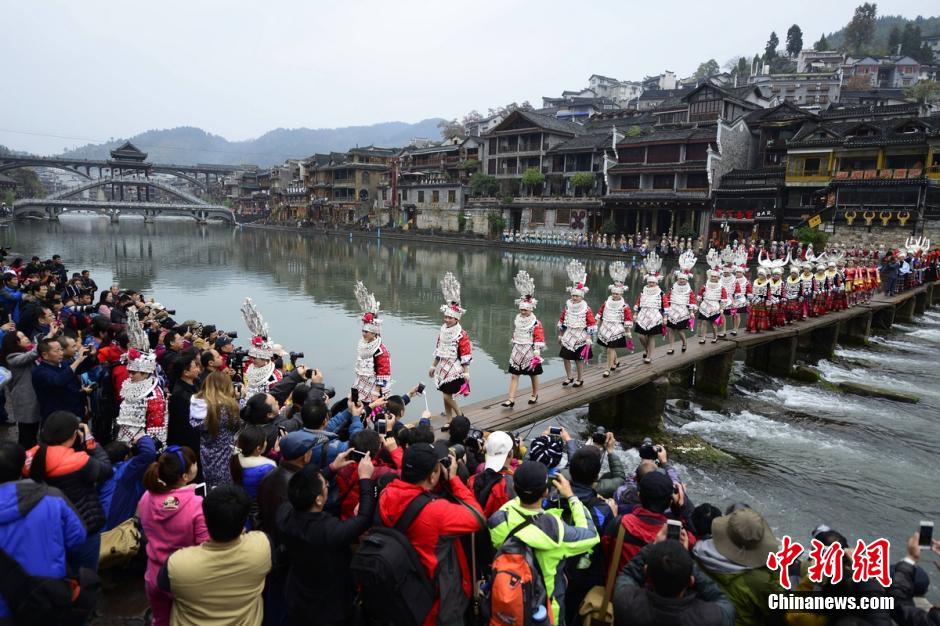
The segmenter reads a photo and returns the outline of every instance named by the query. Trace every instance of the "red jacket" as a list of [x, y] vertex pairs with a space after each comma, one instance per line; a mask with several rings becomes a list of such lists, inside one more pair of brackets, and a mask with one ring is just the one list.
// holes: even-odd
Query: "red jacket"
[[[625, 527], [625, 535], [618, 567], [618, 571], [636, 556], [644, 546], [654, 541], [663, 525], [667, 522], [667, 518], [664, 514], [651, 511], [640, 506], [638, 506], [620, 518], [620, 523]], [[615, 524], [611, 524], [605, 533], [605, 545], [608, 551], [612, 550], [618, 529]], [[697, 540], [686, 525], [690, 550]]]
[[[512, 481], [512, 470], [501, 470], [499, 473], [499, 480], [493, 484], [483, 508], [484, 517], [488, 519], [507, 502], [511, 499], [515, 497]], [[476, 493], [475, 485], [483, 474], [482, 472], [471, 475], [468, 482], [468, 486], [470, 490]]]
[[[340, 519], [344, 520], [356, 517], [360, 499], [360, 491], [358, 471], [358, 463], [352, 463], [341, 468], [336, 475], [336, 479], [340, 495]], [[377, 481], [385, 474], [398, 474], [397, 470], [376, 459], [374, 472], [372, 476], [372, 481]]]
[[[406, 532], [431, 580], [436, 582], [440, 594], [424, 622], [424, 626], [433, 626], [437, 623], [442, 598], [449, 600], [443, 611], [449, 615], [455, 611], [463, 612], [470, 597], [472, 583], [466, 557], [459, 541], [448, 541], [457, 536], [482, 530], [486, 528], [482, 510], [471, 491], [456, 475], [449, 480], [450, 491], [459, 502], [455, 503], [443, 498], [436, 498], [427, 504]], [[379, 510], [382, 523], [393, 527], [413, 499], [423, 492], [423, 487], [396, 479], [385, 488], [379, 499]]]

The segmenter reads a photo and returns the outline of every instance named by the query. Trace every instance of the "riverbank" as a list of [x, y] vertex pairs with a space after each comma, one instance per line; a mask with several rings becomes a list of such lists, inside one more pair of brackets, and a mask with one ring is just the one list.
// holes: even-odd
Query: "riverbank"
[[311, 235], [320, 235], [345, 238], [404, 241], [410, 241], [436, 245], [455, 245], [478, 248], [485, 248], [556, 254], [562, 254], [570, 256], [614, 259], [637, 258], [641, 256], [638, 252], [625, 252], [587, 247], [573, 247], [514, 242], [512, 243], [480, 237], [455, 234], [429, 234], [409, 231], [405, 232], [379, 229], [366, 231], [341, 229], [301, 228], [286, 226], [246, 223], [241, 228]]

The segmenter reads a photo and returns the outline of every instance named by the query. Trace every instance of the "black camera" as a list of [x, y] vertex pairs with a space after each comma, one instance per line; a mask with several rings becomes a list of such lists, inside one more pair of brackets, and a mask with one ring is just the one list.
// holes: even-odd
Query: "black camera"
[[658, 460], [658, 454], [662, 449], [662, 447], [658, 445], [654, 445], [651, 438], [646, 437], [638, 448], [638, 452], [641, 459], [648, 460]]
[[293, 362], [299, 359], [303, 359], [305, 357], [304, 352], [298, 352], [292, 351], [289, 354], [290, 361]]
[[604, 446], [606, 442], [606, 437], [607, 433], [606, 429], [602, 426], [598, 426], [595, 431], [591, 436], [593, 444], [600, 446]]
[[178, 312], [174, 309], [162, 309], [169, 315], [174, 315]]
[[232, 339], [237, 339], [238, 337], [238, 332], [236, 331], [227, 331], [219, 330], [219, 335], [224, 335]]

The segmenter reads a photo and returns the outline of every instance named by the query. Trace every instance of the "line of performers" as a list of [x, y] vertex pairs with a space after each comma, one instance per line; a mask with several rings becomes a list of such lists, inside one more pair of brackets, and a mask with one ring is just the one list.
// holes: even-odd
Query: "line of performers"
[[[566, 374], [562, 386], [578, 388], [584, 385], [584, 362], [593, 357], [593, 342], [606, 349], [605, 379], [620, 367], [618, 350], [634, 351], [633, 332], [637, 334], [643, 349], [643, 362], [652, 363], [657, 336], [668, 336], [667, 354], [674, 354], [678, 338], [681, 352], [686, 352], [688, 335], [696, 333], [700, 344], [737, 334], [746, 315], [745, 331], [755, 333], [869, 301], [881, 284], [874, 261], [846, 259], [844, 253], [828, 257], [825, 253], [789, 267], [789, 276], [784, 278], [784, 268], [791, 259], [772, 260], [759, 256], [757, 276], [752, 282], [747, 277], [747, 253], [741, 246], [736, 251], [727, 246], [721, 253], [711, 249], [705, 259], [708, 264], [707, 281], [696, 291], [690, 283], [697, 256], [690, 250], [680, 255], [669, 291], [660, 287], [662, 260], [654, 251], [646, 257], [644, 286], [631, 305], [625, 296], [625, 282], [630, 270], [619, 260], [608, 265], [611, 282], [606, 299], [595, 313], [584, 297], [589, 292], [584, 264], [574, 259], [567, 264], [568, 297], [557, 324], [557, 339]], [[443, 396], [445, 417], [461, 414], [457, 399], [470, 393], [471, 340], [460, 321], [466, 310], [461, 307], [460, 282], [448, 271], [440, 284], [445, 303], [440, 308], [443, 317], [428, 373]], [[544, 327], [536, 316], [535, 283], [526, 271], [520, 271], [515, 277], [517, 315], [513, 323], [508, 370], [511, 386], [502, 407], [513, 408], [521, 375], [530, 377], [531, 387], [528, 405], [537, 403], [546, 340]], [[389, 395], [392, 383], [390, 353], [382, 341], [379, 303], [360, 281], [354, 289], [362, 314], [362, 335], [357, 348], [354, 386], [365, 403]]]

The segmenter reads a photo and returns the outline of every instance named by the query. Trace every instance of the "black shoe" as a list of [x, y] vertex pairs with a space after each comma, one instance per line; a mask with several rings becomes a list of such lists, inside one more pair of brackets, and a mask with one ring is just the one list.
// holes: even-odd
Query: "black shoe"
[[510, 408], [514, 407], [514, 401], [508, 401], [508, 400], [502, 403], [501, 402], [501, 406], [506, 408]]
[[538, 395], [537, 395], [533, 397], [532, 397], [528, 400], [528, 404], [533, 405], [531, 404], [536, 404], [538, 400]]

